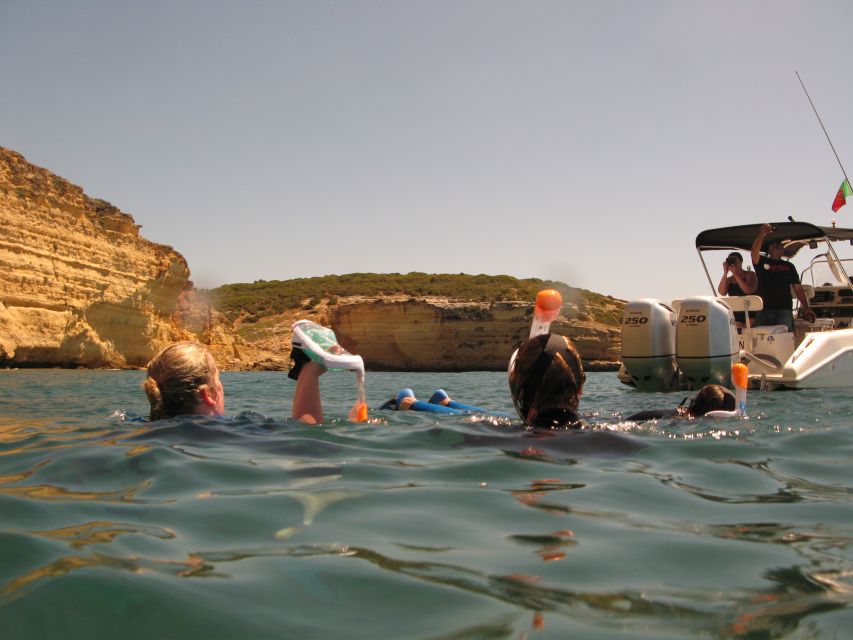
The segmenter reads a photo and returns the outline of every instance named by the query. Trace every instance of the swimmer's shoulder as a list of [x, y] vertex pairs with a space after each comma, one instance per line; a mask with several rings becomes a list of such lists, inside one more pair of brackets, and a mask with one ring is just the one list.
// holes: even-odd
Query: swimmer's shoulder
[[654, 409], [637, 412], [625, 418], [626, 421], [640, 422], [649, 420], [669, 418], [675, 418], [680, 416], [678, 409]]

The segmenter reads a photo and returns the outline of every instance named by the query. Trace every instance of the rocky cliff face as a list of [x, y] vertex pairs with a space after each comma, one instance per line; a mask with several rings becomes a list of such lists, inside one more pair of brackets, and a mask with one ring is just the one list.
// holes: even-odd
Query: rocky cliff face
[[[133, 218], [106, 202], [88, 197], [80, 187], [28, 162], [19, 154], [0, 147], [0, 366], [52, 366], [129, 367], [144, 366], [158, 349], [175, 340], [194, 339], [209, 345], [222, 369], [283, 369], [288, 367], [291, 322], [304, 317], [332, 326], [345, 347], [363, 356], [369, 369], [426, 371], [503, 370], [509, 356], [530, 329], [532, 302], [461, 303], [438, 298], [412, 299], [405, 296], [339, 299], [331, 306], [327, 300], [277, 315], [242, 323], [235, 334], [233, 324], [213, 309], [192, 285], [187, 261], [172, 248], [143, 239]], [[614, 367], [619, 355], [619, 327], [586, 321], [561, 319], [551, 329], [574, 339], [589, 369]]]
[[[532, 302], [461, 303], [437, 300], [427, 301], [394, 301], [376, 300], [340, 305], [330, 310], [330, 322], [342, 346], [362, 356], [368, 369], [419, 371], [502, 370], [506, 368], [510, 354], [528, 334], [532, 318]], [[585, 367], [590, 370], [612, 369], [617, 365], [620, 351], [620, 337], [618, 328], [585, 321], [559, 319], [551, 325], [552, 332], [568, 336], [574, 341], [584, 360]]]
[[[170, 247], [144, 240], [134, 219], [108, 203], [88, 197], [80, 187], [26, 161], [20, 154], [0, 147], [0, 366], [143, 366], [160, 347], [174, 340], [219, 337], [214, 348], [226, 363], [240, 358], [234, 338], [218, 335], [215, 314], [204, 312], [194, 297], [186, 260]], [[201, 314], [206, 318], [192, 330], [190, 319]]]

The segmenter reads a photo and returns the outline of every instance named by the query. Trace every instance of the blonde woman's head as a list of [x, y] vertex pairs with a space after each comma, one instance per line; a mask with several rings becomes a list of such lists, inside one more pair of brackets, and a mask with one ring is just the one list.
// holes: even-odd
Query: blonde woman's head
[[150, 403], [150, 420], [157, 420], [181, 415], [194, 414], [221, 415], [224, 411], [224, 392], [219, 377], [219, 371], [211, 354], [203, 345], [193, 342], [180, 342], [171, 345], [160, 351], [148, 365], [147, 377], [142, 384]]

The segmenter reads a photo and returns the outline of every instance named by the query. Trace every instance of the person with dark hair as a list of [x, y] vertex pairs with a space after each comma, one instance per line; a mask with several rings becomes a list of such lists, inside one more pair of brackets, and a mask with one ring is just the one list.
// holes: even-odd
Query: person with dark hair
[[523, 343], [511, 360], [508, 371], [510, 392], [516, 411], [526, 424], [535, 427], [579, 427], [584, 426], [577, 414], [586, 376], [583, 369], [580, 355], [571, 340], [564, 336], [555, 334], [543, 334], [530, 339]]
[[[741, 296], [755, 293], [758, 285], [756, 274], [752, 271], [743, 269], [743, 256], [738, 252], [731, 252], [723, 263], [723, 275], [718, 285], [718, 293], [723, 296]], [[745, 323], [745, 315], [743, 311], [734, 312], [734, 317], [738, 327], [743, 327]], [[752, 313], [749, 319], [753, 319]]]
[[[580, 355], [571, 340], [565, 336], [554, 334], [543, 334], [525, 341], [512, 355], [508, 369], [509, 387], [515, 409], [526, 426], [550, 428], [578, 428], [586, 426], [578, 416], [578, 408], [586, 376], [584, 372]], [[511, 417], [506, 414], [492, 411], [452, 401], [443, 390], [436, 391], [428, 402], [418, 401], [411, 389], [402, 389], [397, 396], [384, 403], [379, 409], [423, 411], [448, 414], [479, 413], [501, 417]]]
[[733, 411], [736, 407], [736, 399], [734, 394], [728, 389], [718, 384], [710, 384], [704, 386], [700, 389], [689, 403], [687, 412], [690, 417], [701, 417], [712, 411]]
[[648, 410], [635, 413], [627, 417], [626, 420], [637, 422], [648, 420], [666, 418], [691, 418], [702, 417], [713, 411], [734, 411], [736, 407], [736, 398], [732, 392], [719, 384], [709, 384], [702, 387], [691, 400], [687, 407], [684, 406], [686, 399], [676, 407], [672, 409]]
[[758, 281], [757, 291], [763, 302], [763, 308], [756, 316], [755, 326], [781, 324], [786, 326], [789, 332], [794, 332], [794, 322], [792, 308], [792, 291], [799, 301], [801, 317], [813, 323], [816, 315], [809, 307], [807, 298], [796, 269], [792, 263], [782, 259], [784, 252], [784, 246], [780, 240], [771, 240], [767, 248], [766, 256], [761, 254], [764, 240], [774, 229], [773, 225], [766, 223], [761, 226], [751, 248], [751, 255]]

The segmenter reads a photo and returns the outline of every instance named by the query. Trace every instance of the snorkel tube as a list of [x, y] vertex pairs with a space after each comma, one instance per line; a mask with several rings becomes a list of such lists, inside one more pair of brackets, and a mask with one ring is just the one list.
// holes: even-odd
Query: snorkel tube
[[[737, 362], [732, 364], [731, 371], [731, 378], [735, 388], [735, 397], [736, 407], [733, 411], [720, 410], [710, 411], [704, 414], [704, 417], [721, 418], [735, 417], [740, 418], [746, 417], [746, 400], [748, 381], [748, 366], [742, 362]], [[743, 351], [740, 355], [743, 356]]]
[[[562, 306], [562, 297], [559, 291], [552, 289], [546, 289], [538, 292], [536, 296], [532, 322], [528, 339], [549, 333], [551, 323], [558, 317]], [[512, 354], [509, 361], [507, 369], [508, 374], [511, 372], [518, 352], [517, 348]]]
[[538, 292], [535, 301], [533, 319], [529, 336], [529, 339], [549, 332], [550, 325], [559, 315], [562, 305], [562, 297], [558, 290], [551, 289], [546, 289]]
[[300, 320], [292, 325], [293, 336], [292, 340], [293, 346], [301, 349], [310, 359], [328, 370], [352, 370], [356, 372], [357, 390], [357, 397], [355, 403], [349, 413], [349, 419], [355, 422], [363, 422], [367, 420], [368, 415], [365, 392], [365, 370], [362, 357], [348, 352], [339, 345], [334, 332], [330, 329], [308, 320]]
[[746, 414], [746, 401], [748, 381], [748, 368], [746, 364], [742, 362], [737, 362], [732, 365], [731, 373], [731, 377], [735, 387], [736, 405], [736, 409], [738, 417], [744, 417]]

